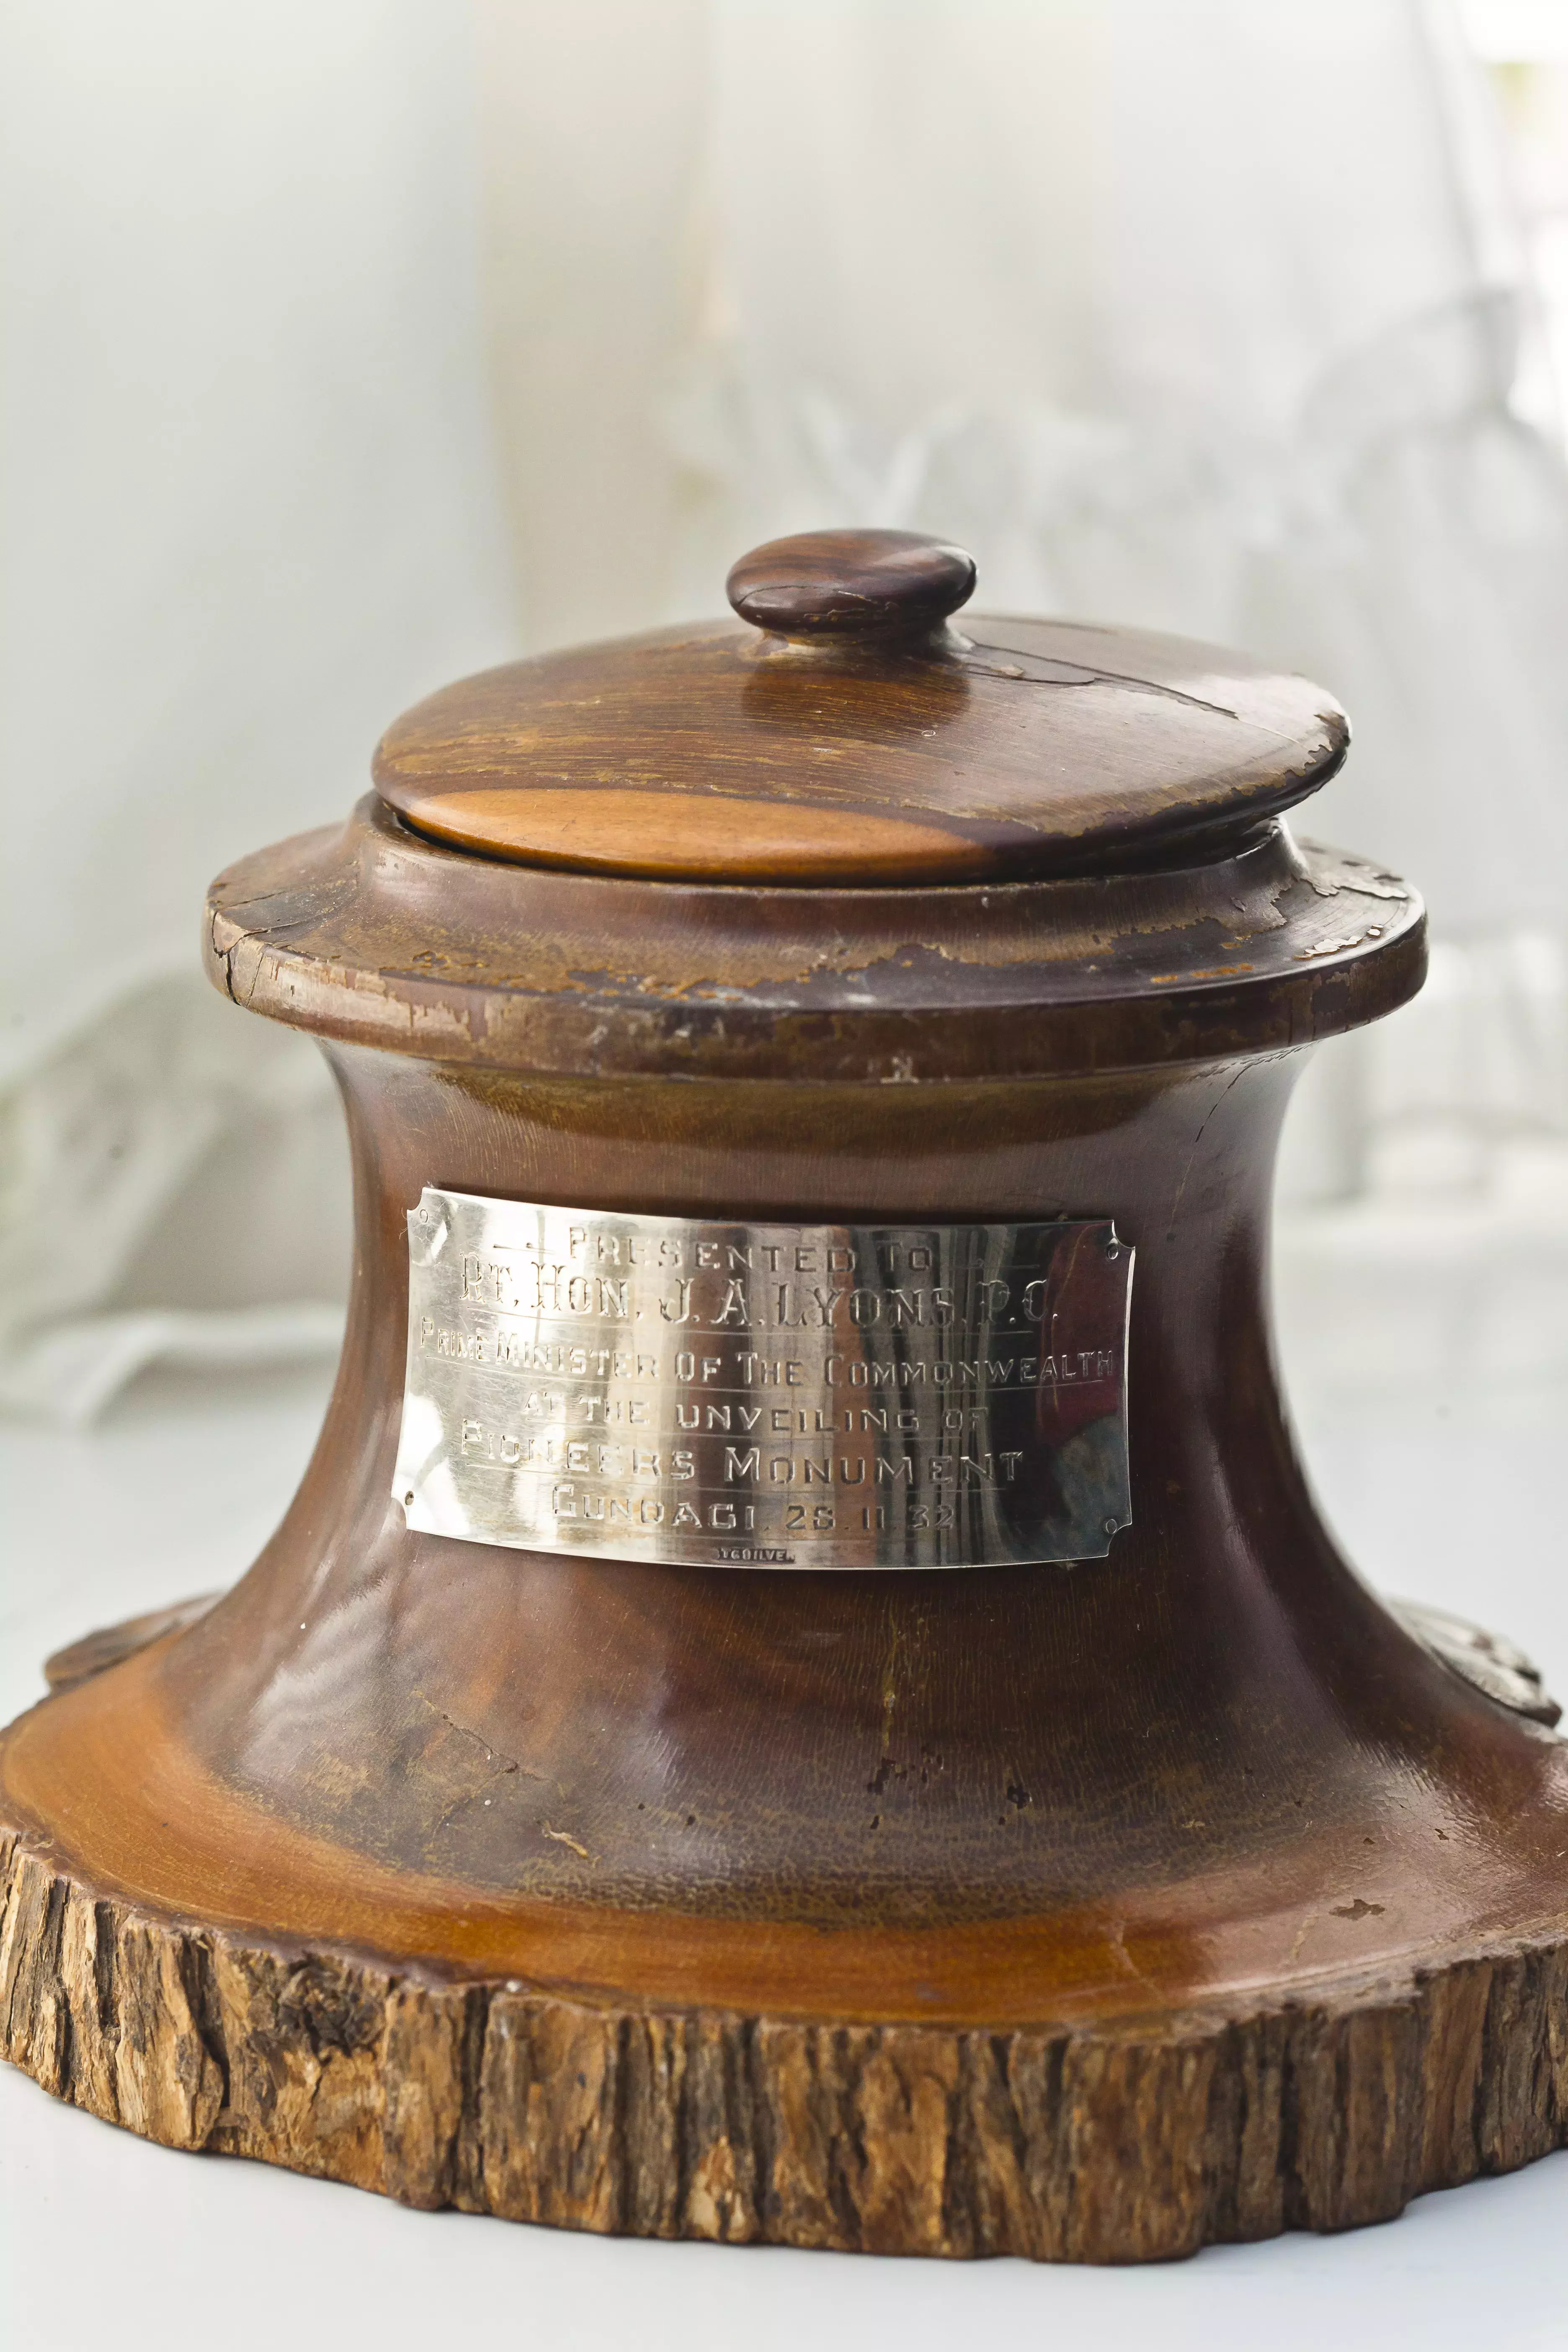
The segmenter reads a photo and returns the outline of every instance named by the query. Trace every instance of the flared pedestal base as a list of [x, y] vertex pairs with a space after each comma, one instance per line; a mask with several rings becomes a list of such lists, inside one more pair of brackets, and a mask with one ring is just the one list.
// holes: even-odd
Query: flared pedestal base
[[1434, 1792], [1414, 1803], [1393, 1759], [1363, 1817], [1379, 1830], [1327, 1843], [1309, 1822], [1257, 1870], [1228, 1863], [1113, 1899], [991, 1918], [841, 1927], [528, 1899], [411, 1874], [331, 1846], [211, 1780], [164, 1710], [158, 1669], [169, 1635], [21, 1717], [0, 1748], [4, 2053], [56, 2095], [169, 2146], [250, 2156], [402, 2199], [591, 2231], [900, 2253], [1116, 2262], [1183, 2256], [1208, 2242], [1387, 2220], [1418, 2192], [1521, 2166], [1568, 2139], [1568, 1896], [1564, 1751], [1521, 1722], [1532, 1791], [1506, 1831], [1469, 1841], [1461, 1871], [1433, 1855]]

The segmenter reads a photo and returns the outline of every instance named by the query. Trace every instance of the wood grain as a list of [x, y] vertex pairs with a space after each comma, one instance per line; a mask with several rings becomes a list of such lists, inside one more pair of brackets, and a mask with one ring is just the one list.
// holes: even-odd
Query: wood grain
[[44, 1663], [45, 1680], [51, 1694], [68, 1690], [165, 1637], [195, 1622], [222, 1596], [216, 1590], [92, 1632], [56, 1651]]
[[[510, 664], [442, 689], [397, 719], [378, 746], [373, 771], [382, 799], [424, 833], [503, 858], [561, 860], [563, 798], [629, 793], [615, 870], [719, 882], [750, 879], [771, 828], [793, 844], [814, 815], [830, 821], [808, 880], [877, 888], [910, 879], [897, 827], [918, 825], [951, 845], [946, 867], [929, 857], [914, 879], [1022, 881], [1058, 874], [1117, 872], [1211, 843], [1236, 843], [1325, 782], [1343, 760], [1349, 730], [1338, 705], [1309, 682], [1186, 640], [1069, 624], [964, 614], [963, 627], [932, 638], [831, 636], [798, 644], [733, 624], [706, 623]], [[751, 808], [754, 842], [713, 829], [702, 804], [710, 794]], [[478, 799], [458, 830], [456, 803]]]
[[837, 530], [797, 534], [765, 543], [738, 560], [728, 575], [725, 591], [735, 612], [757, 628], [799, 640], [880, 637], [894, 634], [930, 635], [972, 594], [977, 570], [968, 552], [949, 542], [910, 531], [889, 530]]
[[871, 1088], [1062, 1076], [1291, 1049], [1379, 1017], [1414, 994], [1426, 971], [1424, 913], [1416, 892], [1371, 861], [1295, 841], [1274, 823], [1231, 852], [1173, 869], [1019, 883], [910, 888], [759, 887], [622, 878], [459, 855], [414, 834], [372, 795], [347, 820], [241, 859], [212, 885], [205, 944], [208, 975], [233, 1002], [334, 1039], [447, 1065], [579, 1081], [779, 1079]]
[[533, 786], [435, 793], [420, 797], [415, 817], [421, 830], [457, 845], [536, 865], [619, 876], [681, 879], [701, 871], [738, 882], [798, 886], [837, 881], [870, 865], [882, 883], [952, 880], [990, 866], [984, 844], [965, 841], [942, 826], [877, 814], [780, 800], [743, 799], [717, 792], [684, 794], [673, 809], [668, 793], [612, 786], [563, 789]]
[[173, 2147], [253, 2157], [404, 2200], [600, 2232], [908, 2254], [1113, 2263], [1171, 2259], [1209, 2243], [1390, 2220], [1416, 2194], [1529, 2163], [1568, 2137], [1568, 1938], [1523, 1939], [1381, 1980], [1323, 1985], [1307, 1998], [1060, 2029], [960, 2032], [925, 2025], [819, 2026], [780, 2018], [577, 2002], [507, 1982], [457, 1984], [331, 1948], [287, 1949], [183, 1924], [99, 1893], [11, 1833], [0, 1832], [0, 2049], [54, 2095]]

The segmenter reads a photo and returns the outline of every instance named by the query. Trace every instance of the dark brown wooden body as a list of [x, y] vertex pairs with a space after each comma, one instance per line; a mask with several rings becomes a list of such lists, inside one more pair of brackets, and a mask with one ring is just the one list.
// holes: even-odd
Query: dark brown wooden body
[[[3, 1958], [9, 2053], [65, 2095], [172, 2142], [254, 2153], [408, 2197], [594, 2228], [910, 2251], [1121, 2260], [1187, 2252], [1207, 2239], [1384, 2218], [1415, 2190], [1542, 2153], [1568, 2122], [1568, 1762], [1555, 1739], [1485, 1699], [1407, 1636], [1337, 1557], [1305, 1490], [1275, 1385], [1264, 1273], [1274, 1141], [1304, 1046], [1403, 1000], [1420, 980], [1419, 910], [1388, 877], [1292, 849], [1271, 824], [1202, 870], [993, 888], [764, 894], [544, 876], [434, 849], [368, 808], [346, 830], [268, 852], [216, 886], [212, 960], [231, 994], [321, 1032], [349, 1107], [359, 1223], [349, 1337], [321, 1443], [280, 1531], [238, 1588], [194, 1622], [48, 1700], [7, 1733], [0, 1769], [14, 1843]], [[932, 1573], [712, 1572], [542, 1557], [411, 1534], [389, 1496], [405, 1342], [405, 1215], [425, 1184], [574, 1204], [812, 1221], [1109, 1215], [1139, 1250], [1130, 1350], [1134, 1521], [1102, 1563]]]

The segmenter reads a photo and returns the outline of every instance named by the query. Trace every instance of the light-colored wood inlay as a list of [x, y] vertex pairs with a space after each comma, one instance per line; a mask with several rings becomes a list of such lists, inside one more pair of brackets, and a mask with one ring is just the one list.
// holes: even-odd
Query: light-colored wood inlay
[[961, 879], [994, 864], [993, 851], [938, 824], [790, 801], [651, 789], [508, 786], [405, 796], [402, 803], [409, 823], [444, 841], [507, 859], [648, 878], [716, 878], [754, 882], [911, 882]]

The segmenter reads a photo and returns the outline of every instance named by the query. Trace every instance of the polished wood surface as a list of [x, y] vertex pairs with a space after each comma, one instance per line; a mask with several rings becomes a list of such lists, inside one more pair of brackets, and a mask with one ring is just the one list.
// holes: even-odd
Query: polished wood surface
[[809, 884], [872, 873], [883, 883], [949, 881], [986, 870], [993, 864], [984, 842], [965, 840], [944, 826], [859, 809], [826, 807], [805, 802], [743, 798], [718, 792], [684, 795], [675, 809], [664, 790], [600, 787], [590, 790], [533, 786], [522, 793], [512, 787], [423, 793], [413, 819], [422, 831], [455, 845], [543, 866], [679, 879], [704, 873], [735, 882]]
[[[1284, 1057], [1009, 1089], [1008, 1117], [984, 1135], [975, 1089], [871, 1089], [850, 1119], [835, 1089], [793, 1088], [788, 1137], [757, 1088], [656, 1084], [618, 1141], [569, 1088], [487, 1082], [476, 1093], [408, 1058], [335, 1052], [374, 1221], [363, 1229], [344, 1368], [319, 1452], [288, 1519], [249, 1578], [182, 1636], [24, 1718], [5, 1749], [5, 1787], [36, 1821], [70, 1822], [69, 1850], [96, 1879], [124, 1888], [157, 1821], [153, 1892], [167, 1908], [258, 1929], [268, 1926], [626, 1996], [828, 2019], [844, 2011], [1015, 2022], [1209, 2000], [1395, 1962], [1551, 1911], [1568, 1893], [1557, 1828], [1568, 1792], [1568, 1750], [1490, 1704], [1418, 1646], [1345, 1570], [1313, 1515], [1277, 1412], [1261, 1286], [1268, 1150], [1294, 1072]], [[957, 1218], [1096, 1202], [1141, 1249], [1131, 1340], [1134, 1520], [1105, 1561], [1075, 1569], [816, 1575], [661, 1569], [457, 1546], [407, 1530], [389, 1494], [404, 1345], [405, 1216], [428, 1171], [455, 1189], [670, 1208], [719, 1164], [734, 1213], [902, 1218], [942, 1175]], [[594, 1964], [574, 1979], [548, 1956], [581, 1942], [584, 1906], [602, 1920]]]
[[[162, 1639], [82, 1645], [65, 1687], [4, 1736], [5, 2049], [55, 2090], [172, 2142], [261, 2155], [412, 2198], [603, 2228], [915, 2251], [1124, 2260], [1187, 2251], [1208, 2239], [1384, 2217], [1417, 2189], [1538, 2155], [1568, 2131], [1568, 1749], [1434, 1657], [1361, 1586], [1315, 1516], [1275, 1383], [1265, 1280], [1278, 1125], [1307, 1047], [1405, 1002], [1424, 970], [1419, 902], [1374, 865], [1296, 844], [1271, 813], [1330, 771], [1344, 738], [1317, 690], [1156, 642], [1020, 624], [1012, 671], [948, 644], [929, 631], [797, 644], [715, 627], [522, 666], [425, 704], [382, 747], [382, 788], [344, 824], [241, 860], [213, 886], [207, 963], [233, 1001], [317, 1033], [343, 1091], [355, 1168], [355, 1277], [340, 1377], [316, 1454], [279, 1533], [234, 1591]], [[1109, 1217], [1138, 1251], [1128, 1354], [1133, 1522], [1096, 1563], [931, 1572], [700, 1570], [500, 1550], [410, 1531], [390, 1491], [406, 1346], [407, 1215], [426, 1186], [585, 1207], [812, 1223]], [[777, 846], [767, 880], [626, 877], [528, 856], [473, 855], [419, 835], [417, 799], [531, 790], [545, 765], [566, 799], [644, 793], [675, 823], [692, 794], [837, 814], [864, 847], [879, 822], [959, 843], [1015, 879], [922, 869], [902, 887], [799, 872]], [[787, 560], [742, 594], [795, 593]]]
[[742, 619], [766, 632], [805, 640], [899, 635], [929, 635], [972, 595], [977, 571], [969, 553], [950, 542], [903, 530], [867, 530], [806, 532], [768, 542], [740, 559], [729, 572], [725, 590], [732, 607]]
[[[639, 1087], [518, 1078], [356, 1047], [332, 1048], [353, 1135], [361, 1219], [350, 1337], [323, 1441], [289, 1516], [247, 1580], [206, 1615], [23, 1717], [0, 1753], [12, 1853], [6, 2049], [56, 2090], [172, 2142], [269, 2157], [411, 2199], [600, 2228], [907, 2251], [1121, 2260], [1187, 2252], [1210, 2238], [1384, 2218], [1415, 2192], [1543, 2153], [1568, 2123], [1558, 2031], [1568, 1958], [1565, 1749], [1443, 1668], [1356, 1583], [1315, 1518], [1278, 1410], [1261, 1278], [1271, 1145], [1300, 1053], [1023, 1083], [870, 1087], [650, 1079]], [[721, 1189], [735, 1213], [906, 1215], [939, 1186], [956, 1217], [1094, 1202], [1140, 1246], [1131, 1339], [1134, 1526], [1092, 1567], [826, 1577], [664, 1570], [498, 1552], [408, 1533], [388, 1495], [402, 1354], [403, 1215], [426, 1176], [456, 1187], [672, 1208]]]
[[90, 1632], [49, 1655], [44, 1663], [44, 1678], [51, 1695], [71, 1689], [172, 1634], [184, 1631], [214, 1605], [222, 1594], [216, 1591]]
[[942, 624], [973, 572], [963, 551], [901, 534], [822, 533], [758, 550], [731, 573], [731, 594], [757, 628], [703, 623], [518, 662], [443, 689], [398, 719], [378, 747], [374, 773], [384, 801], [422, 832], [470, 851], [590, 873], [668, 879], [878, 887], [1100, 872], [1240, 838], [1324, 782], [1342, 761], [1349, 733], [1339, 706], [1308, 681], [1184, 639], [1091, 626], [964, 614], [961, 630]]
[[580, 1078], [810, 1078], [858, 1086], [1063, 1075], [1279, 1050], [1329, 1036], [1394, 1010], [1419, 987], [1426, 961], [1421, 905], [1407, 886], [1368, 861], [1296, 843], [1271, 823], [1232, 853], [1176, 867], [1010, 887], [840, 890], [634, 882], [456, 856], [419, 838], [370, 796], [349, 820], [246, 857], [214, 882], [205, 943], [209, 975], [234, 1002], [344, 1043], [363, 1044], [458, 1066]]

